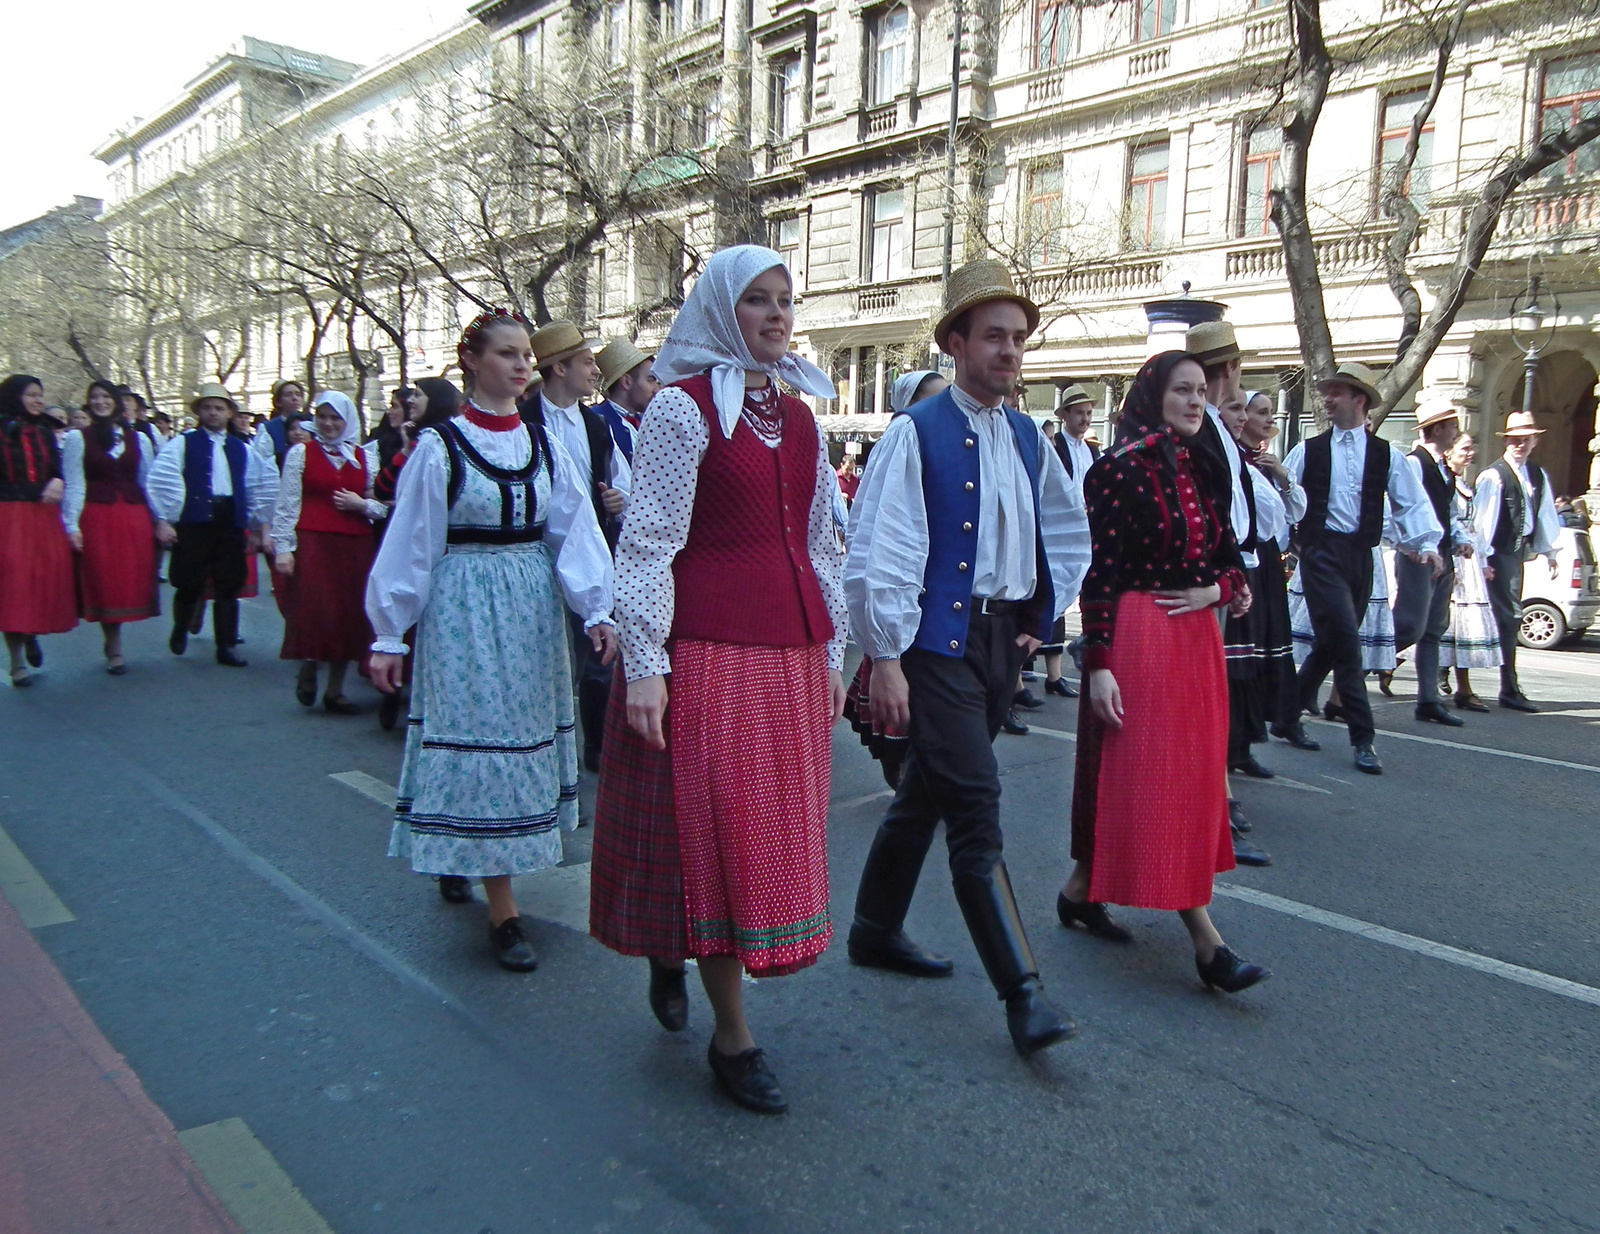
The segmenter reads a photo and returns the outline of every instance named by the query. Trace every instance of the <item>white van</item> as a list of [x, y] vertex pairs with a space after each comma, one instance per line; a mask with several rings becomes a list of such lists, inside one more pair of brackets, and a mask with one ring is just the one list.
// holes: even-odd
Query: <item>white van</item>
[[1518, 641], [1522, 647], [1544, 650], [1554, 648], [1569, 637], [1581, 634], [1592, 626], [1600, 609], [1600, 577], [1589, 531], [1562, 526], [1556, 545], [1557, 570], [1553, 579], [1544, 557], [1533, 558], [1525, 564], [1522, 591], [1523, 616]]

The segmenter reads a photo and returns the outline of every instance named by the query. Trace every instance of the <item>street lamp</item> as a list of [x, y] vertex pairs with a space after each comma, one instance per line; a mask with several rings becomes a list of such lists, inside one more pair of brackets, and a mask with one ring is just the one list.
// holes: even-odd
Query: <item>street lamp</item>
[[1530, 275], [1527, 291], [1514, 298], [1510, 307], [1510, 332], [1513, 343], [1524, 352], [1524, 410], [1531, 414], [1534, 409], [1534, 380], [1540, 356], [1553, 339], [1560, 310], [1559, 300], [1551, 293], [1551, 308], [1547, 310], [1540, 303], [1540, 279], [1538, 275]]

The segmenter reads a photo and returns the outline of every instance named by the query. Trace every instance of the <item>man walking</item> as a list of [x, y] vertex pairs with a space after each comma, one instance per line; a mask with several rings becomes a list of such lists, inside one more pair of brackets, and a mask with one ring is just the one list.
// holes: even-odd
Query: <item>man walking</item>
[[621, 451], [631, 469], [637, 430], [651, 400], [661, 387], [651, 368], [654, 355], [641, 351], [631, 340], [616, 337], [601, 349], [596, 359], [599, 370], [598, 388], [604, 399], [592, 409], [604, 418], [608, 425], [615, 448]]
[[1450, 604], [1455, 582], [1454, 559], [1458, 540], [1452, 519], [1454, 476], [1443, 459], [1461, 432], [1455, 407], [1447, 405], [1420, 416], [1416, 425], [1420, 441], [1408, 459], [1429, 500], [1442, 533], [1437, 552], [1444, 565], [1442, 574], [1427, 564], [1415, 550], [1401, 549], [1395, 555], [1396, 593], [1394, 612], [1397, 652], [1415, 644], [1415, 668], [1419, 683], [1415, 718], [1449, 727], [1461, 727], [1465, 722], [1444, 708], [1439, 698], [1439, 645], [1450, 624]]

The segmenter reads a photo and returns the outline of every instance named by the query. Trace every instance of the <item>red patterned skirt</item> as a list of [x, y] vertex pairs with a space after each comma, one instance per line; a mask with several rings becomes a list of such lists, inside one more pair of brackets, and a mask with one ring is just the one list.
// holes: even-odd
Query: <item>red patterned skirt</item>
[[78, 557], [79, 611], [84, 620], [105, 623], [131, 623], [159, 615], [158, 586], [156, 582], [154, 529], [147, 506], [119, 500], [111, 503], [86, 503], [79, 519], [84, 550]]
[[0, 501], [0, 631], [19, 634], [47, 634], [73, 630], [79, 620], [73, 552], [62, 521], [60, 505], [38, 502]]
[[299, 531], [292, 575], [279, 581], [284, 601], [285, 633], [279, 658], [306, 661], [365, 661], [374, 637], [364, 606], [366, 585], [376, 552], [376, 543], [372, 536]]
[[666, 959], [734, 955], [754, 977], [785, 975], [813, 964], [832, 937], [827, 875], [826, 827], [831, 778], [830, 698], [825, 647], [771, 648], [680, 639], [673, 647], [668, 752], [650, 751], [625, 725], [625, 688], [614, 689], [603, 749], [591, 876], [591, 933], [614, 950]]
[[1230, 699], [1219, 626], [1211, 610], [1170, 618], [1148, 592], [1125, 592], [1118, 600], [1108, 666], [1120, 687], [1124, 714], [1120, 731], [1099, 723], [1086, 699], [1081, 707], [1073, 806], [1073, 858], [1091, 862], [1090, 900], [1143, 908], [1181, 910], [1210, 904], [1215, 874], [1234, 868], [1227, 801], [1225, 769]]

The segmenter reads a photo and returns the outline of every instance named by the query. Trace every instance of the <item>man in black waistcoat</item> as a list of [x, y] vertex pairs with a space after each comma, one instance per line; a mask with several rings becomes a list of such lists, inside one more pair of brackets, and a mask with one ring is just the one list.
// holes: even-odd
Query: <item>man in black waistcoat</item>
[[1447, 405], [1420, 416], [1416, 425], [1420, 440], [1409, 458], [1442, 530], [1438, 553], [1444, 564], [1442, 574], [1423, 562], [1419, 554], [1408, 550], [1397, 551], [1395, 558], [1396, 591], [1394, 614], [1397, 652], [1403, 652], [1414, 644], [1418, 691], [1415, 719], [1460, 728], [1464, 722], [1444, 708], [1439, 697], [1439, 642], [1449, 626], [1451, 598], [1455, 580], [1454, 557], [1458, 541], [1451, 520], [1454, 479], [1443, 458], [1461, 432], [1455, 407]]
[[1308, 511], [1296, 530], [1300, 548], [1300, 578], [1313, 629], [1313, 648], [1297, 675], [1302, 707], [1314, 707], [1323, 680], [1332, 669], [1341, 700], [1358, 771], [1375, 775], [1383, 771], [1372, 744], [1375, 731], [1364, 679], [1359, 630], [1373, 587], [1374, 551], [1382, 537], [1386, 501], [1393, 510], [1401, 548], [1411, 552], [1438, 577], [1445, 568], [1437, 550], [1442, 531], [1419, 479], [1403, 454], [1375, 435], [1367, 425], [1369, 412], [1382, 403], [1366, 366], [1347, 362], [1318, 386], [1334, 427], [1295, 446], [1286, 460], [1286, 469], [1307, 491]]

